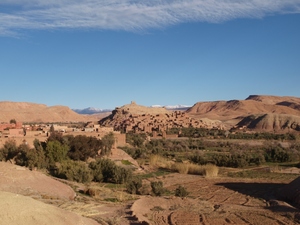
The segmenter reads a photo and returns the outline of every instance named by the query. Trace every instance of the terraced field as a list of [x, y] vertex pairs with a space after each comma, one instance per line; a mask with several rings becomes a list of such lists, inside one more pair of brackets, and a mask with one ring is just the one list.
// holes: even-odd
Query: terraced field
[[206, 178], [190, 175], [172, 174], [163, 178], [164, 185], [168, 190], [173, 190], [179, 185], [183, 185], [190, 193], [189, 197], [183, 199], [175, 197], [144, 197], [134, 203], [132, 207], [133, 214], [140, 220], [150, 224], [169, 225], [186, 224], [193, 225], [234, 224], [248, 224], [257, 225], [255, 224], [272, 225], [277, 224], [282, 225], [297, 224], [297, 217], [299, 217], [299, 210], [282, 201], [276, 200], [276, 192], [288, 182], [254, 179], [242, 179], [222, 177], [216, 178]]

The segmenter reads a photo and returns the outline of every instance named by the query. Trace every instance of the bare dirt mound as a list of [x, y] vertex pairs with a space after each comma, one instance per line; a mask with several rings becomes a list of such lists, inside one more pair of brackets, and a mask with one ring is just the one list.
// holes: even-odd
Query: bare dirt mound
[[240, 121], [237, 125], [239, 127], [246, 127], [250, 129], [257, 130], [273, 131], [277, 132], [286, 131], [300, 131], [300, 116], [296, 116], [283, 114], [266, 114], [262, 115], [253, 115], [246, 117]]
[[0, 203], [1, 201], [0, 210], [0, 225], [6, 225], [10, 224], [17, 225], [31, 225], [35, 224], [52, 225], [90, 225], [97, 225], [98, 223], [90, 219], [85, 218], [74, 213], [58, 208], [54, 206], [43, 203], [28, 197], [17, 194], [6, 192], [0, 191]]
[[83, 115], [78, 114], [72, 110], [68, 107], [64, 106], [54, 106], [48, 107], [43, 104], [30, 103], [24, 102], [9, 102], [5, 101], [0, 103], [0, 114], [1, 122], [8, 122], [12, 119], [23, 122], [79, 122], [91, 120], [89, 116]]
[[38, 171], [31, 171], [27, 168], [14, 165], [10, 163], [0, 162], [0, 191], [4, 191], [11, 192], [27, 196], [31, 196], [40, 199], [58, 199], [71, 200], [75, 198], [75, 193], [72, 188], [67, 185], [60, 182]]

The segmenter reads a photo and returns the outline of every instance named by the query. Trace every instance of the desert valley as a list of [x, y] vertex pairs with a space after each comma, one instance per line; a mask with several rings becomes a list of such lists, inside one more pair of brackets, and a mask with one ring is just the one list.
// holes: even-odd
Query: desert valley
[[18, 224], [22, 225], [43, 224], [81, 224], [126, 225], [133, 224], [179, 225], [252, 224], [288, 225], [300, 223], [300, 177], [300, 98], [262, 95], [251, 95], [244, 100], [198, 102], [186, 109], [168, 109], [164, 107], [147, 107], [133, 101], [109, 112], [94, 114], [79, 114], [66, 106], [47, 106], [42, 104], [23, 102], [0, 102], [0, 220], [0, 224]]

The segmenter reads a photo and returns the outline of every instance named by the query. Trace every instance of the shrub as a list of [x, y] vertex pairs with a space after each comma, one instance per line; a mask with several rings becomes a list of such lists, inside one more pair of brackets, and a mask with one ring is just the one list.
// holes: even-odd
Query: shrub
[[89, 167], [92, 171], [93, 176], [93, 180], [97, 182], [111, 182], [120, 184], [125, 183], [132, 178], [132, 174], [131, 170], [123, 168], [124, 167], [118, 166], [115, 163], [109, 159], [98, 159], [98, 160], [89, 164]]
[[157, 155], [151, 155], [150, 160], [150, 165], [156, 167], [164, 168], [167, 169], [171, 169], [172, 167], [173, 162], [172, 162], [161, 156]]
[[126, 189], [128, 193], [133, 194], [140, 194], [139, 190], [142, 186], [142, 181], [141, 179], [136, 177], [137, 178], [134, 178], [127, 182]]
[[179, 185], [176, 189], [175, 192], [175, 196], [180, 197], [184, 197], [188, 196], [189, 192], [187, 192], [187, 191], [183, 186]]
[[16, 143], [16, 141], [12, 139], [7, 140], [4, 144], [4, 146], [0, 149], [1, 155], [0, 153], [1, 160], [5, 160], [6, 161], [12, 159], [19, 153]]
[[204, 157], [198, 154], [199, 155], [193, 155], [189, 157], [189, 160], [193, 162], [194, 163], [202, 165], [207, 163], [207, 162]]
[[188, 174], [189, 170], [189, 164], [185, 163], [176, 163], [172, 165], [172, 170], [173, 170], [180, 173], [181, 174]]
[[205, 168], [204, 168], [205, 166], [195, 164], [189, 163], [188, 166], [188, 174], [200, 175], [204, 175], [205, 173]]
[[279, 144], [278, 145], [274, 145], [268, 146], [265, 150], [265, 157], [266, 161], [271, 162], [288, 162], [292, 160], [291, 157], [291, 153], [289, 152], [285, 149]]
[[147, 153], [147, 149], [144, 147], [139, 148], [133, 147], [123, 146], [125, 147], [121, 147], [121, 149], [131, 156], [133, 159], [144, 158], [146, 157]]
[[155, 181], [151, 182], [151, 187], [152, 191], [155, 196], [161, 196], [164, 192], [163, 183], [162, 181], [154, 182]]
[[93, 177], [91, 171], [88, 167], [86, 163], [79, 161], [65, 160], [67, 161], [63, 161], [57, 168], [57, 170], [54, 175], [60, 178], [66, 179], [72, 181], [74, 181], [82, 183], [86, 183], [92, 181]]
[[216, 165], [210, 164], [206, 164], [208, 165], [203, 166], [204, 171], [204, 175], [207, 177], [216, 177], [218, 175], [219, 169]]
[[94, 177], [93, 180], [97, 182], [103, 182], [101, 181], [108, 182], [113, 176], [113, 171], [115, 166], [116, 166], [114, 162], [108, 159], [98, 159], [98, 160], [89, 164], [89, 168], [92, 170], [93, 176]]
[[132, 176], [132, 171], [128, 169], [126, 169], [120, 166], [115, 166], [113, 171], [113, 175], [112, 179], [114, 183], [121, 184], [128, 182], [128, 180], [130, 180]]
[[142, 133], [144, 134], [142, 134], [126, 133], [126, 142], [133, 146], [134, 147], [140, 147], [138, 148], [142, 147], [147, 137], [146, 134]]
[[199, 175], [203, 175], [207, 177], [211, 177], [219, 175], [218, 174], [218, 167], [215, 165], [211, 164], [203, 165], [199, 165], [191, 163], [175, 163], [172, 168], [173, 170], [182, 174], [190, 174]]

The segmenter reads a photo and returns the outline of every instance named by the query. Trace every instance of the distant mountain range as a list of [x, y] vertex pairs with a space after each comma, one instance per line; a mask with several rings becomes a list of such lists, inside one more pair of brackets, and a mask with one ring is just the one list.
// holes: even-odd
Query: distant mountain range
[[109, 109], [102, 109], [91, 107], [87, 107], [89, 108], [79, 109], [71, 109], [75, 112], [79, 114], [86, 114], [88, 115], [97, 114], [110, 112], [113, 110]]
[[[0, 101], [0, 122], [8, 122], [12, 119], [24, 122], [76, 122], [99, 121], [107, 117], [113, 121], [122, 122], [122, 117], [121, 113], [115, 115], [113, 114], [121, 108], [128, 113], [127, 117], [132, 115], [147, 114], [151, 115], [168, 114], [172, 111], [185, 111], [185, 116], [202, 123], [206, 122], [212, 124], [222, 123], [222, 127], [229, 129], [233, 128], [238, 130], [251, 131], [289, 132], [300, 132], [300, 97], [284, 96], [251, 95], [244, 100], [215, 101], [203, 102], [196, 102], [193, 106], [181, 105], [169, 105], [165, 106], [153, 105], [149, 107], [144, 106], [140, 106], [135, 103], [130, 104], [130, 107], [117, 107], [114, 109], [100, 109], [91, 107], [83, 109], [71, 109], [65, 106], [54, 106], [48, 107], [47, 105], [41, 104], [22, 102], [16, 102]], [[129, 112], [127, 109], [130, 108]]]

